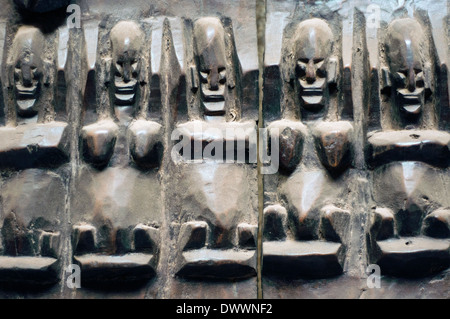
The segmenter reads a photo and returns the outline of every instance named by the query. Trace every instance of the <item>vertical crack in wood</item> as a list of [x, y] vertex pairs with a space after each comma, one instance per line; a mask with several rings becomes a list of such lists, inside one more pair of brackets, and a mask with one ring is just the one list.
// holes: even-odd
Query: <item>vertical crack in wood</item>
[[[260, 154], [260, 137], [259, 139], [260, 129], [264, 127], [263, 118], [263, 109], [262, 105], [263, 99], [263, 82], [264, 60], [265, 38], [266, 10], [266, 0], [257, 0], [256, 7], [256, 18], [258, 37], [258, 51], [259, 73], [258, 83], [259, 87], [258, 126], [258, 154]], [[261, 173], [261, 169], [262, 165], [260, 156], [258, 156], [258, 215], [258, 238], [257, 245], [258, 257], [257, 264], [257, 295], [258, 299], [263, 299], [262, 282], [262, 245], [263, 223], [264, 195], [263, 177]]]

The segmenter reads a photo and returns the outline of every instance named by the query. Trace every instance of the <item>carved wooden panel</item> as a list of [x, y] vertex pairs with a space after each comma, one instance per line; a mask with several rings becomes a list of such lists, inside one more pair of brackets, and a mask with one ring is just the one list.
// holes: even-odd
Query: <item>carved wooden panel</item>
[[[449, 297], [450, 261], [450, 134], [448, 5], [443, 1], [277, 1], [161, 1], [45, 1], [0, 0], [0, 251], [0, 297], [97, 298], [348, 298]], [[374, 265], [380, 268], [382, 287], [374, 290], [367, 285]], [[78, 266], [82, 286], [74, 288], [66, 279]], [[265, 9], [258, 19], [256, 12]]]
[[[280, 155], [278, 173], [264, 176], [263, 291], [265, 297], [334, 298], [385, 297], [386, 289], [358, 289], [357, 285], [368, 286], [357, 274], [367, 279], [366, 268], [371, 265], [379, 266], [392, 296], [413, 294], [402, 278], [406, 277], [429, 290], [428, 294], [438, 296], [448, 284], [449, 251], [448, 184], [448, 51], [442, 44], [448, 42], [442, 22], [446, 12], [438, 14], [441, 3], [430, 7], [424, 2], [400, 6], [394, 1], [351, 2], [329, 1], [319, 3], [267, 1], [263, 107], [265, 124], [271, 134], [265, 147], [273, 154]], [[428, 276], [448, 279], [435, 291]]]

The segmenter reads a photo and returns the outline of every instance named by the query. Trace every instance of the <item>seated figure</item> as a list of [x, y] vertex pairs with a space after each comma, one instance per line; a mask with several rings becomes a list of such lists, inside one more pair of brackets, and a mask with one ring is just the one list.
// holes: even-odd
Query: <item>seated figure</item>
[[384, 34], [384, 55], [380, 56], [381, 68], [380, 114], [378, 130], [369, 129], [368, 137], [367, 158], [373, 170], [373, 195], [376, 205], [371, 214], [371, 227], [368, 236], [368, 242], [370, 261], [379, 264], [385, 274], [403, 276], [425, 276], [446, 269], [450, 264], [449, 248], [450, 244], [450, 203], [448, 199], [448, 187], [444, 181], [449, 178], [445, 170], [448, 166], [450, 157], [449, 145], [450, 133], [439, 130], [439, 107], [434, 90], [435, 77], [433, 69], [433, 59], [430, 54], [430, 45], [421, 24], [417, 20], [410, 18], [400, 18], [392, 21], [387, 27]]
[[[281, 69], [290, 70], [284, 76], [285, 95], [293, 97], [280, 103], [282, 119], [271, 122], [268, 127], [271, 137], [269, 147], [272, 153], [278, 155], [280, 165], [276, 198], [264, 209], [263, 273], [269, 276], [304, 277], [320, 278], [342, 274], [346, 254], [350, 215], [345, 198], [349, 188], [348, 172], [352, 162], [353, 126], [351, 122], [342, 120], [343, 109], [339, 93], [335, 89], [338, 82], [340, 53], [338, 44], [329, 25], [324, 20], [314, 18], [301, 21], [294, 29], [284, 55], [292, 55], [292, 60], [287, 56], [282, 61], [291, 61], [291, 65], [281, 65]], [[307, 152], [309, 157], [306, 163], [301, 162]], [[316, 152], [312, 156], [309, 152]]]
[[[174, 216], [182, 221], [178, 240], [179, 250], [177, 275], [184, 278], [204, 280], [212, 279], [237, 280], [256, 276], [256, 243], [257, 233], [255, 204], [249, 181], [256, 172], [247, 166], [249, 148], [256, 150], [256, 141], [251, 136], [256, 137], [256, 122], [248, 120], [241, 120], [240, 98], [235, 83], [235, 70], [239, 70], [239, 61], [233, 57], [230, 41], [226, 41], [227, 33], [221, 20], [213, 17], [203, 17], [194, 22], [193, 31], [195, 60], [189, 76], [193, 77], [191, 89], [196, 96], [192, 107], [198, 112], [191, 112], [190, 121], [178, 124], [177, 129], [189, 145], [200, 145], [201, 156], [183, 153], [186, 162], [181, 173], [184, 177], [178, 188], [185, 190], [181, 200], [183, 214]], [[224, 149], [228, 142], [233, 146], [232, 159]], [[243, 153], [235, 158], [235, 144]], [[239, 132], [244, 134], [226, 134]], [[194, 163], [189, 162], [194, 159]]]

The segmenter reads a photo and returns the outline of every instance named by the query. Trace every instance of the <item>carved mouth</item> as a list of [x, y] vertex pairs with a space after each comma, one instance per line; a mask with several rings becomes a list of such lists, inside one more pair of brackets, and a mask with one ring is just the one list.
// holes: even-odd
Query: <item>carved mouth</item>
[[16, 87], [16, 93], [17, 99], [24, 100], [36, 99], [38, 90], [38, 86], [36, 85], [35, 85], [31, 87], [26, 87], [20, 84], [17, 84]]
[[219, 85], [219, 89], [214, 91], [207, 88], [207, 84], [202, 84], [202, 101], [204, 109], [206, 115], [225, 115], [225, 99], [224, 95], [225, 89], [225, 85]]
[[33, 110], [33, 109], [37, 100], [38, 92], [38, 87], [39, 86], [35, 85], [31, 87], [26, 87], [20, 84], [16, 84], [16, 101], [18, 108], [19, 114], [23, 116], [30, 115], [35, 115], [37, 111]]
[[223, 101], [226, 99], [224, 98], [225, 92], [225, 86], [223, 85], [219, 85], [219, 89], [217, 90], [210, 90], [207, 88], [207, 84], [202, 84], [202, 97], [203, 101], [208, 102], [218, 102]]
[[300, 89], [300, 96], [302, 99], [306, 108], [311, 107], [317, 108], [323, 106], [323, 98], [325, 83], [325, 79], [317, 79], [314, 83], [310, 84], [305, 80], [299, 79]]
[[422, 88], [412, 92], [410, 92], [404, 89], [400, 90], [397, 91], [401, 106], [402, 106], [402, 110], [409, 114], [417, 115], [421, 112], [423, 103], [423, 90]]
[[136, 92], [137, 84], [137, 80], [134, 80], [128, 83], [119, 82], [115, 82], [115, 94], [116, 104], [119, 105], [129, 105], [134, 103], [135, 101]]
[[221, 100], [223, 101], [211, 102], [203, 102], [203, 105], [205, 110], [205, 114], [208, 115], [224, 115], [225, 113], [225, 101]]

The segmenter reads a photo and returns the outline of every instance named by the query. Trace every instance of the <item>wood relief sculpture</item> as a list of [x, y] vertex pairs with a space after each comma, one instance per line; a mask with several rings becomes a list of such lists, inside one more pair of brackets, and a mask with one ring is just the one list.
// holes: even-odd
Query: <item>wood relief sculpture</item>
[[[141, 283], [155, 276], [160, 242], [159, 228], [161, 220], [160, 211], [160, 189], [157, 173], [162, 157], [162, 127], [158, 122], [148, 120], [148, 98], [149, 56], [146, 50], [146, 34], [135, 21], [119, 21], [110, 31], [100, 28], [97, 70], [99, 83], [98, 87], [96, 112], [97, 118], [95, 122], [84, 126], [81, 130], [81, 151], [84, 161], [90, 165], [82, 170], [80, 178], [77, 182], [76, 195], [74, 206], [79, 215], [73, 217], [76, 221], [72, 234], [72, 241], [75, 263], [79, 264], [83, 273], [83, 281], [86, 286], [103, 286], [114, 285], [118, 282], [124, 285]], [[91, 110], [87, 110], [85, 118], [87, 122], [96, 116]], [[105, 38], [109, 37], [111, 48], [106, 48]]]
[[[444, 1], [413, 0], [330, 1], [231, 0], [226, 3], [217, 0], [185, 1], [181, 7], [176, 1], [51, 0], [0, 0], [0, 277], [0, 298], [257, 298], [348, 298], [449, 297], [450, 259], [450, 143], [449, 24], [448, 7]], [[79, 268], [81, 287], [70, 285], [69, 272]], [[372, 288], [368, 281], [380, 274], [381, 287]]]
[[[334, 35], [329, 25], [323, 19], [314, 18], [300, 21], [285, 32], [284, 57], [280, 65], [284, 88], [281, 115], [283, 119], [272, 122], [268, 127], [272, 140], [279, 139], [278, 149], [271, 143], [271, 153], [279, 153], [281, 174], [278, 180], [278, 194], [274, 199], [277, 203], [267, 206], [264, 211], [264, 219], [263, 272], [268, 275], [311, 277], [324, 277], [339, 274], [343, 271], [343, 265], [345, 257], [345, 240], [347, 235], [350, 212], [342, 195], [348, 191], [345, 185], [345, 173], [352, 161], [352, 147], [353, 127], [350, 121], [341, 121], [345, 116], [340, 100], [341, 93], [335, 88], [340, 82], [340, 65], [339, 38]], [[268, 176], [266, 183], [271, 183]]]
[[[183, 156], [188, 163], [178, 164], [182, 178], [181, 185], [187, 190], [181, 203], [181, 216], [173, 216], [183, 222], [178, 239], [178, 247], [180, 251], [178, 276], [197, 279], [243, 279], [256, 275], [256, 214], [252, 188], [255, 170], [245, 163], [245, 151], [252, 147], [256, 152], [256, 122], [241, 118], [241, 100], [238, 80], [240, 68], [233, 46], [232, 36], [231, 21], [225, 21], [226, 27], [220, 19], [213, 17], [205, 17], [194, 21], [193, 29], [194, 56], [188, 76], [192, 77], [190, 90], [194, 96], [189, 117], [191, 121], [179, 124], [177, 128], [183, 137], [196, 148], [195, 144], [200, 145], [200, 157], [196, 157], [195, 149], [190, 155], [184, 150]], [[244, 155], [227, 154], [225, 145], [230, 142], [239, 146]], [[227, 129], [232, 132], [231, 137], [226, 133]], [[236, 131], [243, 134], [235, 135]]]
[[368, 241], [371, 261], [380, 265], [386, 273], [402, 276], [422, 276], [443, 270], [449, 266], [449, 218], [450, 214], [446, 182], [448, 175], [445, 170], [449, 163], [449, 133], [439, 130], [441, 106], [437, 98], [435, 66], [436, 58], [422, 20], [406, 17], [401, 17], [393, 20], [383, 31], [384, 39], [380, 53], [380, 110], [372, 109], [372, 113], [379, 115], [368, 135], [367, 153], [369, 162], [374, 169], [373, 182], [373, 190], [376, 207], [372, 213], [372, 224]]
[[2, 186], [1, 240], [0, 281], [8, 285], [48, 285], [56, 283], [59, 277], [61, 246], [61, 229], [65, 205], [65, 190], [62, 177], [57, 173], [58, 167], [69, 161], [69, 143], [67, 131], [67, 123], [54, 120], [67, 118], [65, 110], [58, 108], [55, 96], [56, 90], [55, 75], [57, 70], [53, 66], [55, 55], [46, 54], [51, 48], [45, 46], [46, 42], [50, 46], [55, 44], [55, 34], [44, 36], [38, 28], [23, 25], [16, 32], [7, 58], [6, 77], [5, 111], [3, 120], [6, 126], [0, 128], [0, 134], [2, 142], [0, 154], [0, 168], [13, 170], [5, 180]]

